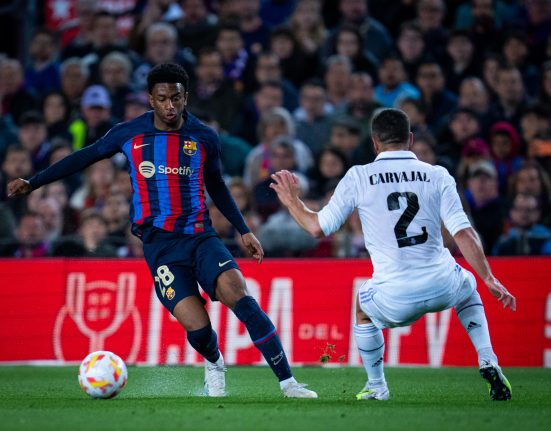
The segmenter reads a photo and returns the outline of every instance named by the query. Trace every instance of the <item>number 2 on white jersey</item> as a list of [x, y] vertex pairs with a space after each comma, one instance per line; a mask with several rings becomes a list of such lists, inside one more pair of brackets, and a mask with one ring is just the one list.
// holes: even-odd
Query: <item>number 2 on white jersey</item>
[[420, 209], [417, 195], [412, 192], [393, 192], [387, 196], [387, 206], [389, 211], [400, 210], [400, 202], [399, 198], [402, 197], [406, 199], [407, 206], [395, 225], [394, 230], [399, 249], [400, 248], [422, 244], [426, 242], [428, 238], [428, 234], [425, 226], [421, 227], [422, 231], [422, 234], [411, 236], [407, 236], [407, 229], [413, 219]]

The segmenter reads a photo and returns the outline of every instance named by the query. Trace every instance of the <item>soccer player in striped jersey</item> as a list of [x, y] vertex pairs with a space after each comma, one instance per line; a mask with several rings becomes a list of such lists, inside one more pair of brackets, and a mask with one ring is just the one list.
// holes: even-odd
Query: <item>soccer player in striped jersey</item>
[[353, 210], [358, 208], [366, 247], [370, 254], [374, 269], [372, 278], [359, 289], [354, 335], [368, 376], [366, 386], [356, 395], [358, 399], [386, 400], [390, 396], [383, 369], [384, 339], [381, 329], [409, 325], [426, 313], [439, 311], [453, 307], [477, 352], [481, 376], [487, 380], [492, 400], [506, 400], [511, 398], [511, 387], [501, 370], [491, 344], [487, 321], [473, 274], [458, 265], [442, 243], [441, 222], [453, 236], [464, 257], [484, 282], [493, 296], [512, 310], [516, 310], [516, 300], [492, 273], [478, 237], [462, 208], [454, 180], [444, 168], [420, 162], [410, 150], [413, 141], [408, 118], [404, 112], [396, 109], [385, 109], [376, 114], [372, 121], [372, 138], [377, 158], [373, 163], [352, 167], [338, 185], [329, 203], [317, 213], [312, 211], [299, 199], [297, 179], [290, 172], [280, 171], [272, 176], [275, 182], [271, 186], [297, 222], [314, 236], [328, 235], [338, 230]]
[[220, 159], [220, 142], [217, 134], [185, 109], [188, 95], [188, 75], [181, 66], [174, 64], [160, 64], [152, 69], [148, 75], [149, 102], [154, 109], [131, 121], [118, 124], [92, 145], [74, 153], [27, 180], [17, 179], [8, 184], [8, 193], [12, 196], [26, 194], [42, 186], [73, 174], [100, 160], [121, 152], [127, 157], [127, 168], [132, 184], [131, 219], [133, 233], [142, 239], [145, 258], [155, 282], [155, 288], [158, 298], [187, 331], [187, 340], [205, 359], [205, 396], [225, 396], [225, 368], [223, 358], [218, 347], [218, 341], [198, 290], [198, 282], [212, 300], [218, 300], [231, 309], [240, 321], [244, 323], [255, 345], [260, 351], [278, 379], [284, 396], [296, 398], [316, 398], [317, 394], [295, 380], [275, 327], [253, 297], [248, 295], [244, 279], [237, 264], [212, 227], [205, 201], [205, 188], [216, 205], [239, 232], [246, 248], [259, 263], [263, 260], [263, 250], [258, 240], [247, 226], [222, 178]]

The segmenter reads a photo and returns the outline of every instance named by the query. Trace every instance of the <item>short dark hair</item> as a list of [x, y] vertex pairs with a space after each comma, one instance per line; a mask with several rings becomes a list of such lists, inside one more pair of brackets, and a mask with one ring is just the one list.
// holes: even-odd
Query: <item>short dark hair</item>
[[385, 145], [401, 144], [405, 144], [408, 142], [410, 133], [410, 123], [406, 114], [402, 110], [391, 108], [383, 109], [374, 115], [371, 126], [373, 136], [377, 137], [380, 142]]
[[150, 70], [147, 77], [148, 91], [151, 94], [155, 85], [159, 83], [180, 83], [184, 86], [184, 90], [188, 92], [189, 76], [183, 67], [174, 63], [163, 63], [157, 65]]

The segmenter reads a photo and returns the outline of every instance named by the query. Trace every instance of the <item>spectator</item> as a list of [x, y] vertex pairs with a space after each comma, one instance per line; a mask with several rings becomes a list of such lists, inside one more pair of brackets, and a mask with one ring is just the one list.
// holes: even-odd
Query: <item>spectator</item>
[[333, 107], [335, 109], [342, 109], [346, 103], [352, 72], [352, 65], [348, 57], [340, 55], [335, 55], [328, 58], [325, 63], [324, 75], [323, 76], [327, 92], [329, 102]]
[[71, 112], [70, 100], [60, 91], [53, 91], [46, 94], [43, 98], [41, 104], [41, 109], [47, 128], [47, 136], [49, 140], [57, 136], [60, 136], [67, 139], [71, 139], [68, 129]]
[[126, 234], [126, 242], [124, 246], [120, 247], [117, 251], [117, 256], [125, 258], [144, 258], [143, 249], [143, 244], [140, 238], [134, 235], [131, 231], [131, 229], [127, 229]]
[[42, 217], [38, 213], [28, 212], [21, 216], [16, 231], [16, 236], [15, 240], [2, 245], [0, 248], [0, 256], [23, 258], [34, 258], [47, 256], [49, 251], [49, 245], [46, 241], [46, 231]]
[[33, 172], [31, 155], [29, 150], [22, 146], [17, 144], [13, 144], [7, 148], [1, 167], [0, 174], [0, 202], [6, 201], [4, 206], [10, 210], [17, 219], [25, 212], [27, 197], [15, 197], [7, 200], [7, 184], [12, 180], [19, 178], [28, 178]]
[[534, 1], [527, 1], [523, 2], [525, 17], [523, 24], [522, 33], [525, 34], [530, 42], [530, 52], [531, 62], [535, 64], [541, 63], [549, 58], [548, 46], [551, 35], [551, 1], [547, 0], [536, 0]]
[[255, 232], [260, 224], [261, 221], [258, 215], [253, 208], [251, 190], [246, 185], [241, 177], [232, 177], [228, 182], [228, 187], [233, 198], [238, 208], [243, 215], [251, 231]]
[[326, 137], [329, 133], [332, 119], [331, 114], [326, 111], [327, 98], [327, 94], [322, 81], [316, 79], [312, 79], [304, 83], [301, 89], [300, 96], [300, 108], [293, 114], [296, 122], [296, 137], [303, 142], [309, 148], [313, 155], [319, 154], [325, 144]]
[[448, 31], [443, 24], [447, 12], [445, 0], [419, 0], [417, 3], [417, 21], [423, 33], [425, 44], [427, 51], [439, 59], [444, 59], [445, 48], [448, 37]]
[[60, 89], [59, 64], [57, 60], [58, 48], [58, 42], [56, 34], [51, 30], [44, 28], [36, 30], [30, 42], [29, 51], [30, 62], [25, 69], [25, 86], [32, 92], [41, 96], [48, 92]]
[[530, 98], [535, 97], [539, 88], [540, 77], [538, 68], [529, 62], [529, 44], [525, 35], [519, 32], [511, 32], [505, 38], [502, 45], [502, 53], [505, 60], [508, 64], [518, 69], [522, 77], [523, 83], [527, 93]]
[[542, 104], [545, 105], [548, 110], [551, 111], [551, 59], [542, 65], [541, 78], [540, 88], [538, 101]]
[[46, 123], [39, 111], [26, 111], [21, 117], [19, 125], [18, 135], [19, 141], [24, 148], [28, 150], [32, 158], [33, 170], [36, 172], [45, 168], [48, 166], [48, 158], [51, 147], [50, 143], [47, 139], [47, 128]]
[[252, 98], [247, 101], [243, 115], [243, 120], [238, 135], [244, 139], [252, 145], [256, 144], [257, 132], [257, 125], [263, 115], [274, 108], [283, 107], [283, 91], [281, 83], [276, 81], [269, 81], [260, 85], [257, 91], [253, 94]]
[[449, 89], [454, 93], [458, 93], [463, 80], [469, 77], [479, 75], [478, 66], [475, 55], [475, 46], [467, 31], [456, 30], [451, 33], [446, 46], [447, 60], [445, 67], [446, 82]]
[[414, 133], [414, 142], [411, 150], [416, 156], [420, 161], [427, 163], [431, 165], [436, 165], [438, 160], [436, 150], [436, 140], [432, 134], [428, 132]]
[[157, 23], [173, 24], [184, 17], [183, 10], [176, 0], [151, 0], [142, 3], [145, 7], [135, 16], [134, 25], [129, 36], [129, 44], [132, 49], [137, 52], [143, 52], [145, 35], [151, 27]]
[[339, 117], [332, 123], [329, 141], [327, 147], [337, 149], [345, 155], [348, 166], [368, 163], [375, 158], [371, 142], [365, 142], [361, 140], [361, 128], [359, 124], [354, 118], [348, 117]]
[[525, 161], [518, 171], [512, 176], [509, 194], [511, 199], [519, 193], [530, 194], [537, 197], [540, 203], [542, 212], [542, 221], [547, 227], [551, 228], [551, 181], [547, 172], [543, 170], [541, 166], [537, 162], [531, 161]]
[[183, 11], [183, 16], [176, 22], [179, 38], [179, 46], [183, 46], [190, 49], [195, 56], [198, 56], [200, 50], [204, 47], [210, 47], [215, 45], [217, 31], [216, 27], [218, 19], [215, 15], [209, 12], [205, 0], [181, 0], [180, 5]]
[[248, 155], [245, 162], [244, 181], [247, 186], [252, 188], [257, 184], [267, 178], [272, 171], [270, 163], [270, 147], [273, 140], [278, 137], [287, 136], [291, 138], [295, 153], [299, 171], [303, 173], [307, 171], [313, 164], [313, 159], [310, 151], [303, 142], [295, 138], [295, 126], [291, 116], [284, 108], [277, 107], [263, 113], [257, 128], [259, 143]]
[[370, 139], [371, 132], [370, 127], [371, 118], [375, 110], [382, 106], [374, 100], [374, 94], [373, 81], [370, 75], [364, 72], [351, 74], [350, 83], [347, 95], [347, 102], [343, 105], [341, 109], [335, 112], [334, 116], [339, 117], [343, 115], [354, 119], [360, 127], [360, 141], [363, 147], [367, 145], [369, 154], [372, 154], [372, 145]]
[[36, 211], [42, 217], [46, 234], [45, 239], [46, 243], [51, 244], [57, 240], [62, 234], [65, 221], [63, 217], [62, 209], [58, 201], [52, 198], [45, 197], [39, 201], [37, 206]]
[[243, 90], [245, 72], [249, 59], [249, 54], [245, 47], [245, 42], [241, 34], [238, 26], [233, 24], [222, 24], [219, 28], [215, 46], [220, 53], [222, 57], [224, 77], [234, 82], [238, 91]]
[[36, 107], [36, 101], [30, 92], [24, 88], [24, 81], [23, 70], [21, 64], [18, 60], [0, 57], [0, 115], [10, 114], [15, 124], [19, 123], [24, 113]]
[[449, 159], [452, 165], [452, 172], [454, 172], [459, 163], [462, 151], [464, 145], [470, 138], [479, 137], [481, 132], [480, 122], [476, 113], [468, 108], [458, 108], [448, 119], [448, 124], [439, 138], [438, 152], [440, 156], [443, 156]]
[[419, 100], [412, 98], [405, 98], [400, 101], [398, 105], [399, 109], [403, 110], [407, 114], [410, 121], [410, 125], [412, 133], [424, 132], [428, 132], [427, 115], [424, 104]]
[[520, 121], [521, 114], [527, 103], [527, 99], [521, 74], [517, 68], [512, 66], [500, 66], [497, 71], [496, 89], [497, 93], [497, 99], [491, 104], [489, 112], [490, 120], [493, 124], [498, 121], [509, 121], [514, 127], [518, 129]]
[[509, 180], [511, 176], [519, 169], [524, 159], [520, 155], [520, 139], [518, 134], [512, 125], [506, 122], [498, 122], [493, 125], [490, 131], [489, 138], [490, 148], [492, 159], [498, 173], [499, 191], [500, 195], [504, 197], [507, 195]]
[[224, 77], [224, 72], [222, 58], [219, 52], [213, 48], [203, 48], [200, 52], [198, 57], [196, 70], [197, 80], [196, 84], [190, 89], [190, 93], [188, 105], [189, 110], [193, 113], [202, 112], [207, 112], [223, 131], [230, 133], [234, 133], [238, 131], [242, 125], [242, 112], [244, 103], [242, 97], [234, 88], [234, 83], [229, 79]]
[[69, 58], [71, 51], [76, 52], [80, 52], [84, 46], [88, 46], [92, 43], [94, 18], [95, 14], [99, 9], [99, 3], [95, 0], [76, 0], [75, 11], [76, 17], [65, 25], [61, 30], [61, 44], [64, 49], [61, 56], [63, 60]]
[[263, 20], [260, 15], [260, 0], [233, 0], [234, 5], [239, 24], [239, 28], [244, 42], [244, 46], [247, 51], [252, 54], [257, 54], [268, 47], [270, 35], [270, 28]]
[[300, 88], [302, 83], [316, 74], [320, 66], [320, 59], [317, 52], [309, 53], [303, 50], [291, 29], [285, 26], [276, 27], [271, 33], [270, 42], [270, 51], [279, 56], [283, 77], [291, 82], [296, 88]]
[[126, 54], [117, 51], [113, 51], [105, 56], [101, 61], [99, 65], [100, 77], [100, 83], [106, 88], [109, 93], [112, 107], [111, 114], [117, 121], [123, 120], [126, 96], [132, 92], [131, 83], [132, 63]]
[[71, 207], [80, 210], [91, 208], [99, 210], [104, 206], [105, 201], [109, 194], [115, 178], [115, 168], [113, 162], [109, 159], [104, 159], [97, 162], [86, 169], [86, 178], [84, 183], [72, 196], [70, 200]]
[[296, 0], [261, 0], [260, 16], [264, 23], [265, 22], [267, 26], [271, 27], [282, 24], [289, 19], [295, 7]]
[[125, 97], [124, 110], [123, 121], [129, 121], [138, 117], [151, 109], [149, 102], [149, 96], [145, 91], [141, 91], [137, 92], [130, 93]]
[[381, 61], [378, 74], [380, 83], [375, 88], [375, 100], [385, 107], [396, 107], [402, 99], [407, 98], [420, 99], [420, 93], [418, 89], [408, 82], [403, 63], [399, 57], [391, 54]]
[[107, 195], [104, 205], [101, 210], [101, 214], [106, 222], [107, 226], [108, 235], [112, 244], [120, 244], [121, 246], [125, 243], [126, 231], [130, 226], [128, 214], [130, 207], [129, 202], [125, 194], [121, 191], [119, 192], [112, 192]]
[[372, 76], [376, 76], [378, 64], [378, 59], [371, 55], [366, 54], [362, 47], [362, 40], [360, 32], [355, 26], [349, 25], [342, 25], [335, 34], [335, 45], [331, 53], [349, 58], [354, 72], [365, 72]]
[[497, 97], [498, 90], [497, 75], [498, 69], [503, 65], [504, 61], [502, 57], [496, 54], [489, 53], [484, 56], [482, 64], [482, 76], [483, 80], [487, 87], [490, 93], [491, 99]]
[[61, 209], [61, 217], [63, 221], [61, 232], [62, 235], [66, 235], [73, 234], [77, 231], [79, 222], [79, 212], [69, 206], [69, 195], [67, 187], [63, 181], [57, 181], [44, 186], [44, 195], [43, 199], [50, 200], [54, 200]]
[[544, 105], [537, 104], [528, 106], [524, 109], [521, 115], [520, 126], [521, 137], [524, 145], [527, 149], [529, 147], [530, 143], [539, 138], [543, 138], [548, 137], [551, 130], [551, 110], [547, 109]]
[[405, 69], [408, 81], [413, 81], [415, 78], [417, 73], [417, 69], [425, 53], [425, 44], [421, 27], [416, 22], [410, 21], [412, 22], [406, 22], [401, 25], [400, 30], [396, 44]]
[[446, 87], [446, 81], [441, 66], [434, 60], [427, 59], [419, 65], [416, 81], [417, 86], [421, 93], [421, 98], [427, 111], [427, 121], [429, 128], [433, 131], [439, 130], [446, 116], [453, 112], [457, 107], [457, 96]]
[[392, 38], [387, 30], [382, 23], [370, 16], [368, 6], [367, 0], [340, 0], [339, 4], [339, 8], [342, 17], [341, 21], [335, 30], [331, 33], [326, 42], [325, 52], [328, 52], [329, 47], [333, 45], [336, 34], [341, 26], [346, 25], [352, 25], [360, 30], [364, 44], [363, 49], [367, 55], [373, 54], [380, 62], [391, 48], [393, 43]]
[[522, 256], [539, 255], [543, 254], [543, 248], [546, 242], [551, 239], [551, 230], [540, 223], [541, 217], [541, 209], [538, 200], [534, 195], [519, 193], [514, 197], [512, 206], [509, 214], [510, 222], [510, 226], [506, 233], [501, 235], [494, 247], [492, 254], [502, 256]]
[[89, 72], [83, 61], [75, 56], [67, 59], [61, 64], [60, 69], [61, 90], [64, 95], [70, 102], [70, 110], [71, 116], [76, 115], [80, 112], [80, 99], [87, 85], [89, 78]]
[[52, 246], [52, 256], [81, 257], [117, 257], [117, 249], [107, 241], [108, 229], [106, 222], [100, 214], [92, 210], [82, 215], [80, 227], [77, 235], [62, 238]]
[[[48, 164], [51, 165], [62, 159], [72, 153], [72, 143], [69, 141], [60, 137], [55, 137], [51, 142], [51, 148], [48, 161]], [[80, 171], [67, 177], [62, 180], [67, 188], [69, 194], [72, 194], [76, 189], [80, 187], [81, 183], [81, 176]]]
[[87, 88], [84, 93], [81, 102], [81, 107], [82, 117], [73, 121], [70, 126], [70, 130], [73, 136], [73, 149], [77, 150], [92, 144], [109, 130], [113, 125], [111, 118], [111, 109], [112, 103], [108, 92], [106, 88], [100, 85], [94, 85]]
[[490, 126], [489, 112], [490, 102], [490, 95], [483, 81], [477, 77], [467, 77], [461, 81], [459, 89], [458, 104], [458, 108], [467, 108], [473, 111], [478, 117], [480, 121], [482, 130], [487, 131]]
[[135, 67], [133, 75], [132, 81], [137, 90], [147, 90], [147, 75], [153, 66], [164, 63], [176, 63], [184, 66], [190, 77], [190, 79], [194, 79], [195, 57], [185, 50], [178, 49], [178, 34], [174, 25], [166, 22], [156, 22], [147, 28], [145, 35], [145, 48], [143, 52], [143, 61]]
[[[272, 213], [265, 222], [258, 228], [258, 238], [262, 243], [267, 257], [298, 257], [308, 250], [314, 249], [318, 241], [305, 232], [293, 219], [286, 208], [279, 206], [276, 212]], [[300, 196], [308, 194], [308, 184], [307, 180], [302, 174], [298, 174], [300, 189]]]
[[491, 162], [490, 149], [486, 141], [479, 137], [470, 137], [463, 144], [461, 152], [461, 158], [457, 167], [454, 173], [458, 183], [465, 184], [468, 177], [473, 167], [478, 165], [484, 161]]
[[254, 69], [251, 75], [253, 76], [248, 76], [245, 82], [245, 93], [248, 94], [254, 93], [261, 84], [271, 81], [276, 81], [281, 83], [283, 94], [283, 106], [292, 113], [298, 106], [298, 93], [296, 88], [291, 82], [284, 78], [279, 57], [274, 52], [262, 52], [257, 55], [255, 60]]
[[[270, 174], [283, 170], [295, 171], [297, 166], [297, 160], [292, 139], [287, 136], [280, 136], [273, 139], [269, 145], [268, 164], [268, 170]], [[280, 204], [276, 194], [270, 187], [272, 180], [268, 175], [265, 179], [256, 184], [253, 188], [253, 206], [255, 210], [264, 221], [272, 214], [279, 210]]]
[[311, 185], [309, 189], [312, 196], [319, 199], [325, 195], [328, 183], [340, 180], [348, 170], [349, 166], [345, 154], [335, 147], [328, 147], [321, 151], [316, 160], [314, 167], [310, 173], [309, 177], [311, 181]]
[[322, 45], [327, 37], [327, 33], [321, 12], [321, 3], [317, 0], [302, 0], [297, 2], [294, 10], [290, 18], [290, 26], [295, 38], [300, 46], [301, 50], [306, 54], [313, 55], [317, 55], [320, 51]]
[[468, 174], [467, 182], [467, 186], [464, 192], [466, 202], [475, 228], [480, 235], [485, 252], [489, 254], [503, 230], [505, 213], [506, 210], [504, 201], [499, 197], [498, 190], [497, 173], [492, 163], [488, 161], [480, 161], [479, 163], [472, 166]]

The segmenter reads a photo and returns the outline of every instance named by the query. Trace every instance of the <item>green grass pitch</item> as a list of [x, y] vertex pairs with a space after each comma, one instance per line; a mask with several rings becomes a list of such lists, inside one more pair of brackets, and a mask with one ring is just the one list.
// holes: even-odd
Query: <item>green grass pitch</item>
[[194, 430], [276, 430], [280, 431], [303, 430], [346, 430], [520, 430], [524, 431], [551, 430], [551, 369], [513, 368], [505, 370], [513, 388], [513, 401], [493, 402], [489, 400], [486, 385], [475, 368], [388, 368], [386, 374], [392, 397], [388, 402], [356, 401], [354, 395], [364, 385], [365, 375], [362, 368], [329, 368], [313, 367], [297, 368], [294, 373], [299, 381], [307, 382], [319, 395], [319, 399], [295, 400], [284, 399], [269, 369], [265, 367], [230, 367], [227, 376], [228, 398], [209, 399], [201, 396], [203, 369], [195, 367], [130, 367], [127, 386], [120, 395], [111, 400], [93, 400], [81, 391], [77, 381], [77, 367], [0, 367], [0, 430], [100, 430], [105, 431], [128, 430]]

